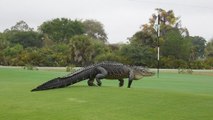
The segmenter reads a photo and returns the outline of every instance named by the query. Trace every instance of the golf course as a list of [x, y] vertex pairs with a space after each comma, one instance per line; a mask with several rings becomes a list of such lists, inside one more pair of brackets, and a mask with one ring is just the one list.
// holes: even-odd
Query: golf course
[[35, 92], [31, 92], [31, 90], [41, 84], [53, 78], [63, 76], [69, 73], [64, 70], [39, 70], [28, 70], [21, 68], [0, 68], [0, 120], [209, 120], [213, 119], [213, 74], [212, 70], [202, 71], [196, 71], [191, 74], [178, 74], [174, 69], [172, 73], [170, 70], [162, 71], [160, 69], [160, 76], [145, 77], [141, 80], [133, 81], [132, 88], [127, 88], [127, 80], [126, 80], [123, 88], [118, 87], [118, 80], [102, 80], [102, 87], [91, 87], [87, 86], [87, 81], [83, 81], [72, 86], [69, 86], [65, 88], [42, 91]]

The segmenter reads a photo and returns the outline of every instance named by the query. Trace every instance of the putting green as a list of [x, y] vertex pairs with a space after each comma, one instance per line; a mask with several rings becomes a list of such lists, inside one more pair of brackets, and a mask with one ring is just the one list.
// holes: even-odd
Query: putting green
[[148, 77], [138, 81], [134, 81], [130, 89], [126, 88], [127, 84], [125, 80], [125, 87], [121, 88], [118, 87], [118, 81], [103, 80], [103, 87], [88, 87], [85, 81], [66, 88], [51, 90], [36, 92], [30, 92], [31, 89], [50, 79], [67, 74], [66, 72], [48, 71], [44, 71], [40, 70], [36, 71], [32, 71], [20, 69], [4, 68], [0, 68], [0, 120], [36, 120], [40, 119], [51, 120], [131, 120], [205, 120], [209, 120], [213, 118], [213, 80], [211, 75], [193, 75], [187, 74], [165, 73], [160, 73], [160, 78], [155, 77]]

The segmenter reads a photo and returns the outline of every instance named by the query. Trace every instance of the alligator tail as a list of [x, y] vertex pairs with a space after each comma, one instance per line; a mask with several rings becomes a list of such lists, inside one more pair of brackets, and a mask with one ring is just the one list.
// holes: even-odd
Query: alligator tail
[[70, 75], [65, 77], [61, 77], [55, 78], [40, 85], [34, 89], [30, 90], [33, 91], [38, 91], [52, 89], [67, 87], [67, 86], [72, 85], [79, 82], [89, 78], [89, 72], [87, 71], [83, 71], [85, 72], [80, 71], [79, 73], [79, 71], [76, 73], [74, 73]]

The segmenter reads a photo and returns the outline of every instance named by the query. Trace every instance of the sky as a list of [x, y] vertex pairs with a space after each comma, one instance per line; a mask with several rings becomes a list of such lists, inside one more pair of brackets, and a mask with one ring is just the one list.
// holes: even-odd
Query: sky
[[44, 22], [56, 18], [68, 18], [73, 20], [77, 19], [82, 20], [88, 19], [92, 19], [100, 21], [104, 26], [105, 31], [107, 34], [109, 43], [124, 43], [128, 42], [128, 38], [132, 36], [135, 33], [140, 30], [141, 25], [148, 23], [149, 19], [153, 13], [156, 13], [155, 8], [161, 8], [167, 10], [173, 10], [176, 16], [180, 17], [182, 23], [182, 27], [187, 27], [191, 36], [199, 36], [203, 37], [207, 40], [213, 39], [213, 24], [213, 0], [148, 0], [0, 0], [0, 32], [15, 25], [18, 21], [23, 20], [31, 27], [35, 29]]

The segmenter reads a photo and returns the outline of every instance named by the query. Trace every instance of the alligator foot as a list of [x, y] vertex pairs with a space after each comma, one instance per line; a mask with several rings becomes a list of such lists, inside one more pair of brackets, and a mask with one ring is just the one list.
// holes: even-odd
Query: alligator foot
[[87, 85], [92, 87], [94, 86], [98, 86], [97, 85], [93, 83], [94, 84]]
[[119, 79], [119, 87], [122, 87], [124, 84], [124, 80], [123, 79]]
[[86, 83], [88, 83], [88, 86], [98, 86], [92, 82], [95, 82], [90, 80]]
[[97, 85], [100, 86], [103, 84], [100, 82], [98, 82]]

